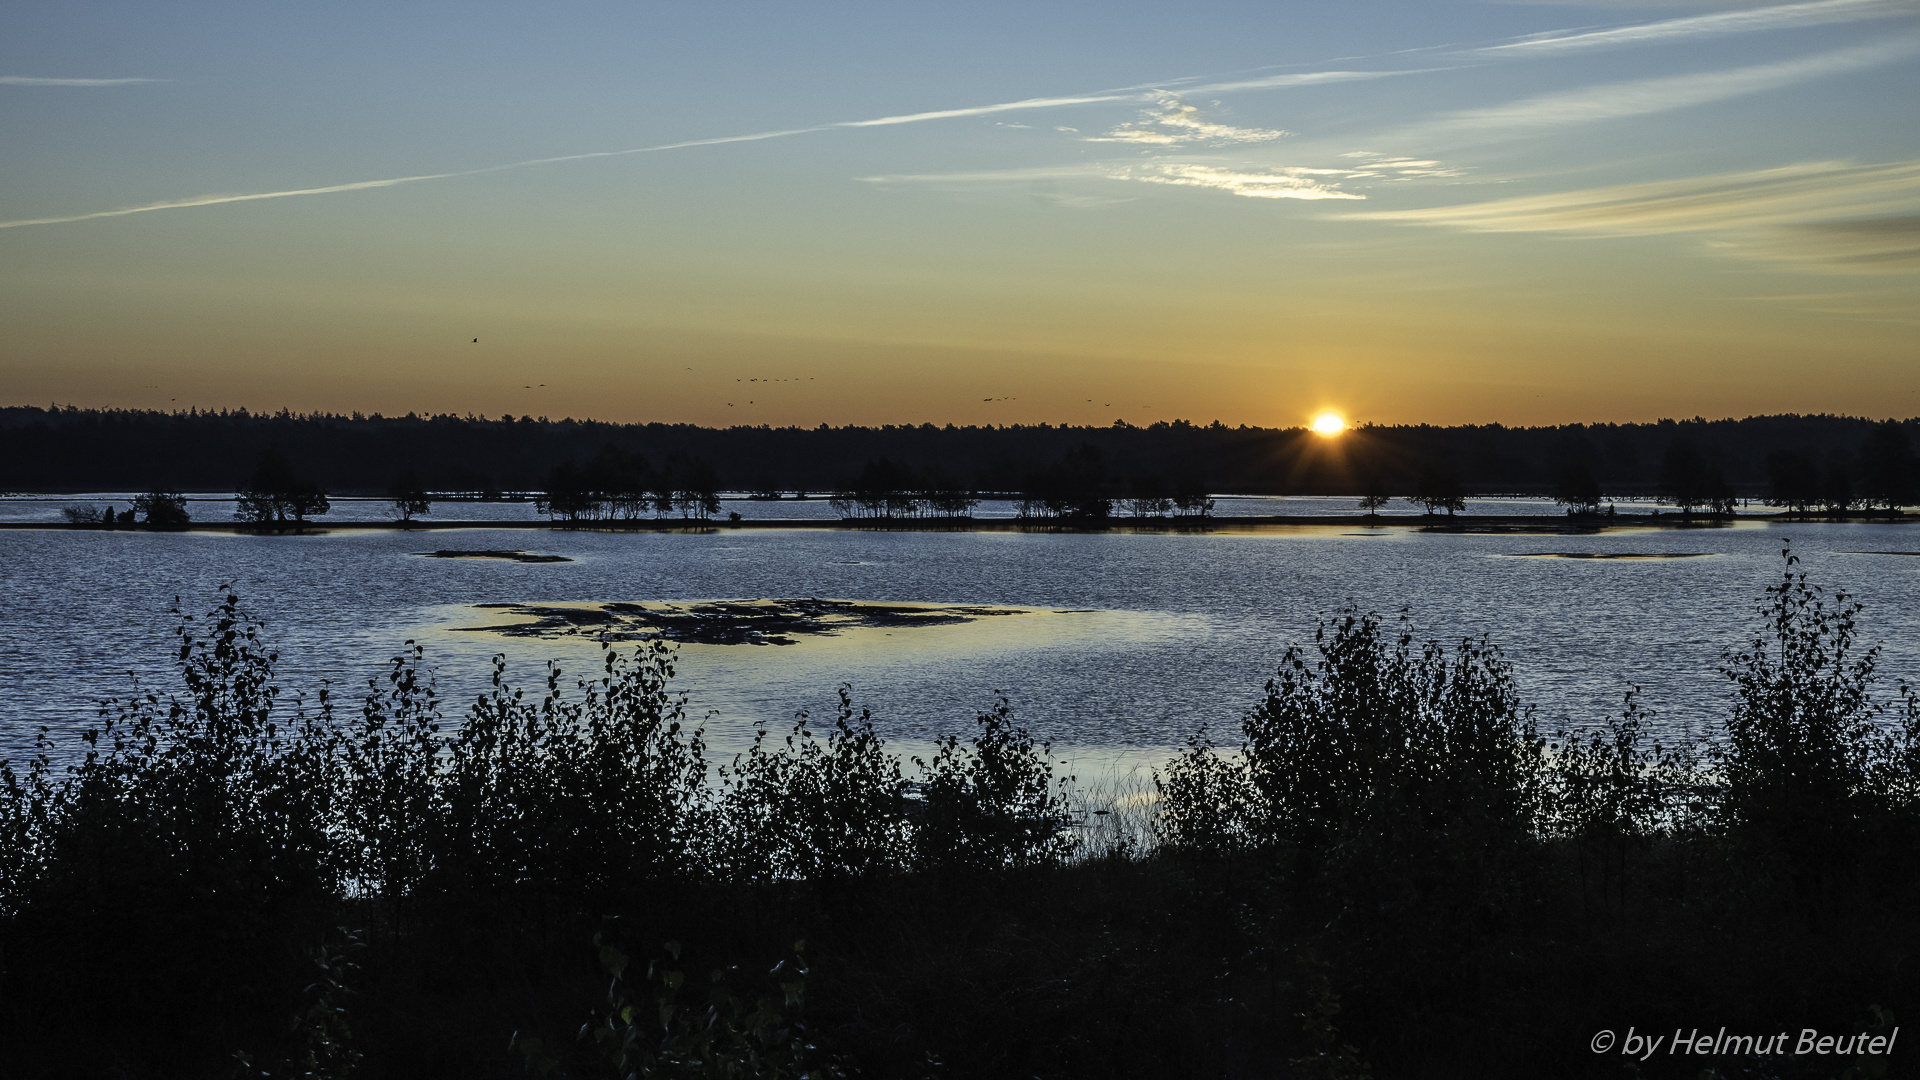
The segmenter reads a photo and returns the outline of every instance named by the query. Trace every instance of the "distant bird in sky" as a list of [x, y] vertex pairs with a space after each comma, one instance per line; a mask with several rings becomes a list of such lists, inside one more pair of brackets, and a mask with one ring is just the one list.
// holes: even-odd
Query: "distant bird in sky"
[[477, 338], [473, 339], [473, 343], [477, 343], [478, 339]]

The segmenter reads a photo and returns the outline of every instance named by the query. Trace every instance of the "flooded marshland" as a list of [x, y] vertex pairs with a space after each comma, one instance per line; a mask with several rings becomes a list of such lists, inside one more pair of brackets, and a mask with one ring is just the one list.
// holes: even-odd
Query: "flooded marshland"
[[1437, 533], [1356, 523], [1352, 526], [1220, 528], [1207, 532], [994, 533], [775, 529], [632, 533], [509, 530], [347, 531], [301, 536], [41, 530], [0, 532], [11, 610], [0, 633], [0, 675], [9, 687], [0, 754], [18, 757], [39, 724], [72, 731], [89, 723], [99, 699], [170, 684], [172, 606], [205, 610], [229, 584], [265, 623], [289, 688], [310, 693], [326, 682], [347, 702], [410, 639], [421, 643], [453, 713], [483, 687], [496, 652], [519, 683], [544, 683], [549, 660], [570, 680], [596, 671], [603, 637], [622, 648], [656, 635], [678, 643], [680, 684], [722, 754], [803, 711], [830, 712], [842, 684], [905, 749], [960, 730], [1004, 693], [1018, 716], [1083, 775], [1158, 761], [1201, 725], [1228, 737], [1289, 643], [1311, 641], [1318, 617], [1349, 607], [1407, 615], [1414, 634], [1448, 639], [1485, 634], [1503, 648], [1546, 729], [1598, 720], [1636, 683], [1660, 726], [1708, 729], [1727, 698], [1717, 659], [1752, 630], [1752, 600], [1782, 573], [1781, 548], [1789, 538], [1814, 580], [1864, 601], [1863, 638], [1885, 646], [1888, 678], [1920, 675], [1920, 558], [1920, 533], [1907, 525], [1750, 522], [1712, 529], [1623, 528], [1590, 535]]

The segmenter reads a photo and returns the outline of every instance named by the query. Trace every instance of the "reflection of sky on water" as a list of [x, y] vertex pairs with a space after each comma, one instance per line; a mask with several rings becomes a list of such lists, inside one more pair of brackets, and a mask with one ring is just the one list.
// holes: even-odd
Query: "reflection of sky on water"
[[[287, 687], [313, 687], [327, 677], [347, 707], [408, 637], [425, 643], [452, 713], [483, 688], [489, 656], [504, 651], [518, 684], [539, 687], [545, 658], [587, 675], [598, 652], [593, 644], [448, 632], [476, 621], [471, 604], [819, 596], [882, 602], [966, 603], [1083, 611], [807, 639], [795, 646], [685, 646], [680, 673], [695, 718], [708, 714], [716, 748], [736, 748], [757, 724], [783, 729], [799, 709], [830, 718], [841, 682], [904, 749], [961, 731], [1004, 690], [1018, 715], [1069, 759], [1106, 762], [1113, 754], [1159, 755], [1203, 722], [1225, 733], [1255, 701], [1287, 642], [1311, 640], [1315, 616], [1347, 604], [1412, 615], [1417, 633], [1448, 638], [1485, 632], [1504, 647], [1546, 727], [1599, 718], [1636, 682], [1663, 724], [1712, 720], [1726, 699], [1716, 660], [1748, 632], [1752, 599], [1780, 576], [1779, 542], [1790, 535], [1815, 580], [1866, 600], [1862, 639], [1887, 646], [1887, 675], [1920, 675], [1920, 559], [1844, 553], [1920, 549], [1920, 531], [1906, 525], [1754, 524], [1735, 529], [1633, 530], [1590, 536], [1429, 534], [1407, 529], [1295, 528], [1190, 534], [927, 533], [775, 530], [694, 534], [625, 534], [470, 530], [433, 536], [380, 531], [289, 537], [54, 530], [0, 533], [11, 607], [0, 631], [1, 752], [16, 755], [40, 721], [71, 730], [92, 716], [91, 701], [126, 692], [129, 669], [151, 685], [168, 686], [172, 598], [203, 611], [229, 580], [268, 623], [267, 637], [283, 651]], [[423, 559], [411, 553], [436, 547], [525, 549], [569, 556], [573, 563]], [[1502, 557], [1557, 552], [1712, 554], [1712, 558], [1625, 560]]]

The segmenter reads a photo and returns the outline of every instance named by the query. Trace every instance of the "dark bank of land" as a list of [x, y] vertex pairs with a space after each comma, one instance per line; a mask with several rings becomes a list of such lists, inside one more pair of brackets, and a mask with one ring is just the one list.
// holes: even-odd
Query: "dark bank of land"
[[[94, 729], [0, 768], [0, 1068], [18, 1077], [537, 1077], [1207, 1078], [1870, 1077], [1908, 1075], [1920, 1003], [1920, 700], [1878, 670], [1873, 613], [1804, 579], [1790, 557], [1722, 659], [1727, 704], [1712, 730], [1664, 740], [1634, 696], [1596, 704], [1579, 731], [1540, 731], [1494, 641], [1425, 642], [1409, 624], [1352, 610], [1329, 618], [1311, 644], [1285, 650], [1236, 731], [1202, 734], [1137, 790], [1085, 790], [1022, 730], [1015, 703], [986, 703], [975, 724], [911, 758], [888, 744], [856, 701], [765, 735], [738, 758], [715, 760], [675, 692], [669, 643], [610, 644], [604, 666], [517, 688], [502, 676], [465, 708], [436, 694], [417, 646], [373, 667], [363, 688], [289, 686], [274, 645], [232, 596], [180, 621], [174, 685], [143, 685], [102, 708]], [[1021, 614], [793, 602], [607, 609], [631, 636], [670, 628], [690, 641], [816, 630], [829, 622]], [[514, 607], [504, 616], [557, 619], [570, 613]]]
[[[319, 519], [268, 527], [229, 521], [193, 521], [153, 530], [137, 523], [108, 526], [62, 522], [0, 522], [0, 530], [56, 530], [185, 531], [282, 535], [315, 535], [339, 531], [406, 531], [433, 532], [482, 529], [620, 533], [647, 532], [721, 532], [733, 530], [810, 530], [1000, 532], [1226, 533], [1325, 527], [1374, 530], [1402, 529], [1446, 533], [1525, 535], [1584, 535], [1631, 529], [1711, 530], [1745, 523], [1804, 522], [1809, 519], [1775, 514], [1688, 516], [1670, 513], [1585, 516], [1511, 515], [1381, 516], [1331, 515], [1198, 517], [1187, 519], [958, 518], [844, 519], [685, 519], [674, 517], [569, 523], [540, 520], [497, 520], [327, 521]], [[1920, 523], [1920, 515], [1897, 511], [1822, 515], [1811, 520], [1829, 522]], [[489, 553], [451, 552], [443, 557], [480, 557]]]
[[1016, 492], [1047, 498], [1176, 499], [1184, 492], [1314, 494], [1519, 493], [1589, 497], [1678, 496], [1701, 508], [1721, 499], [1779, 496], [1802, 508], [1910, 500], [1920, 419], [1879, 421], [1823, 414], [1531, 427], [1488, 425], [1364, 425], [1330, 440], [1305, 430], [1174, 422], [1096, 427], [1046, 424], [998, 426], [918, 425], [706, 428], [679, 424], [626, 424], [520, 417], [133, 411], [0, 407], [0, 491], [232, 491], [245, 483], [272, 450], [320, 491], [338, 494], [385, 494], [401, 479], [435, 494], [549, 491], [565, 485], [702, 487], [766, 493], [879, 491], [940, 493]]

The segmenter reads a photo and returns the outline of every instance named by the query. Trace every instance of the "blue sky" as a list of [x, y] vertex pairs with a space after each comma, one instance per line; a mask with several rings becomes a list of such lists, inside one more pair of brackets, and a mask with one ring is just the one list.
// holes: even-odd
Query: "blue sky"
[[731, 423], [1149, 421], [1175, 418], [1286, 425], [1327, 407], [1361, 420], [1526, 423], [1787, 411], [1920, 414], [1920, 119], [1920, 0], [1811, 0], [1784, 4], [927, 5], [33, 5], [8, 11], [0, 48], [0, 343], [10, 403], [475, 412]]

